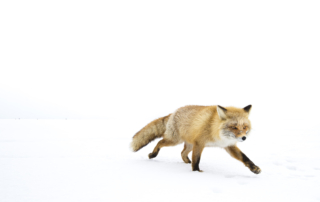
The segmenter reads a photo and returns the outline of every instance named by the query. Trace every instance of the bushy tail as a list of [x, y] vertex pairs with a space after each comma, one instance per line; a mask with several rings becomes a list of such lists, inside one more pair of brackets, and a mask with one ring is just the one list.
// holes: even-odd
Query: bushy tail
[[163, 137], [164, 134], [166, 130], [166, 125], [171, 114], [167, 115], [169, 116], [162, 117], [155, 120], [150, 123], [143, 128], [133, 136], [133, 139], [131, 143], [132, 150], [135, 152], [139, 150], [143, 147], [145, 146], [152, 141], [157, 138]]

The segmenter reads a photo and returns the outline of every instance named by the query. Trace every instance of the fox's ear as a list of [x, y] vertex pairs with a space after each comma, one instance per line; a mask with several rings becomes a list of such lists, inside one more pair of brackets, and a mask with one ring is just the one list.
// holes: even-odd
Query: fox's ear
[[225, 108], [218, 105], [217, 107], [217, 111], [219, 116], [221, 120], [223, 120], [227, 119], [227, 117], [225, 113], [227, 112], [227, 108], [226, 110]]
[[245, 112], [250, 113], [250, 112], [252, 105], [249, 105], [243, 108]]

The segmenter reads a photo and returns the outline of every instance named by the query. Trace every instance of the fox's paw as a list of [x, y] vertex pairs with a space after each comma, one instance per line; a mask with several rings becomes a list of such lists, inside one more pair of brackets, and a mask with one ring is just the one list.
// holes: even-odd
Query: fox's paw
[[192, 171], [195, 171], [204, 172], [198, 168], [192, 168]]
[[202, 170], [192, 170], [194, 171], [203, 172]]
[[261, 169], [257, 166], [253, 166], [249, 169], [254, 173], [257, 174], [261, 173]]
[[186, 158], [183, 158], [183, 161], [188, 164], [192, 162], [190, 160], [187, 156]]
[[157, 155], [157, 153], [151, 153], [148, 155], [149, 159], [155, 158]]

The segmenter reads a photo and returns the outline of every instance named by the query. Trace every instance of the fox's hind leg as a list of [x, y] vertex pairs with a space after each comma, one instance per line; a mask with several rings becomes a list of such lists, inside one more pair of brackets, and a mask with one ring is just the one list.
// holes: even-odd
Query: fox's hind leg
[[172, 140], [167, 139], [163, 138], [165, 139], [160, 140], [154, 149], [153, 152], [148, 155], [149, 158], [152, 159], [150, 158], [155, 158], [158, 154], [161, 148], [165, 146], [173, 146], [178, 144], [179, 142]]
[[189, 154], [191, 150], [192, 152], [193, 145], [186, 142], [185, 142], [183, 151], [181, 153], [182, 158], [185, 163], [191, 163], [190, 159], [188, 158], [188, 154]]

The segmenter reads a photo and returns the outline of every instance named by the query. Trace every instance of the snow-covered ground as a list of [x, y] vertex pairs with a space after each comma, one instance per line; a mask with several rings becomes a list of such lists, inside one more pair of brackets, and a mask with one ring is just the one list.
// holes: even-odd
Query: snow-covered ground
[[136, 154], [129, 150], [129, 144], [133, 135], [141, 128], [151, 120], [113, 120], [0, 120], [0, 202], [87, 201], [236, 201], [320, 201], [320, 136], [316, 124], [295, 120], [279, 120], [275, 123], [265, 123], [258, 120], [252, 121], [254, 129], [248, 141], [237, 144], [251, 160], [262, 169], [262, 173], [258, 175], [253, 174], [241, 163], [230, 157], [223, 149], [215, 148], [206, 148], [203, 153], [200, 166], [204, 173], [191, 172], [191, 165], [183, 163], [180, 155], [183, 145], [165, 148], [161, 150], [157, 158], [150, 160], [146, 156], [153, 148], [157, 141], [151, 143]]

